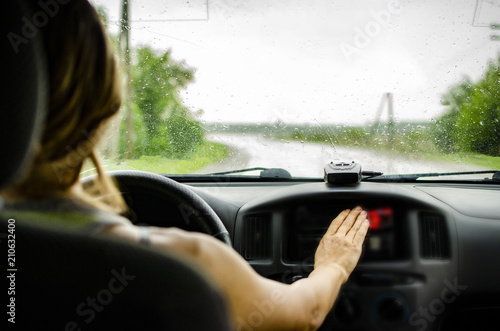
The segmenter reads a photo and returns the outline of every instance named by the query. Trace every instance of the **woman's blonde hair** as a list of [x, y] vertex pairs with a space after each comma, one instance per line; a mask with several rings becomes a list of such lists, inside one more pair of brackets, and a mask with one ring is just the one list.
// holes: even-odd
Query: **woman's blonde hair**
[[98, 200], [92, 199], [95, 205], [113, 212], [121, 213], [126, 209], [123, 199], [117, 188], [103, 172], [95, 151], [97, 143], [103, 134], [108, 122], [118, 111], [121, 105], [121, 81], [116, 59], [107, 35], [96, 10], [85, 0], [73, 0], [59, 6], [59, 10], [40, 31], [46, 51], [50, 86], [45, 127], [33, 162], [25, 177], [15, 185], [16, 195], [28, 199], [38, 199], [68, 191], [78, 180], [84, 162], [88, 159], [95, 164], [98, 175], [90, 194], [95, 195], [97, 191], [103, 198]]

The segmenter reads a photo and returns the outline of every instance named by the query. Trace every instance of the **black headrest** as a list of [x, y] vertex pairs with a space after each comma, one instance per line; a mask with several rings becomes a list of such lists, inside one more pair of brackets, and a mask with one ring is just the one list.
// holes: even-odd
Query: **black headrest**
[[31, 1], [21, 0], [3, 2], [0, 14], [1, 52], [0, 62], [1, 70], [0, 100], [1, 104], [0, 119], [0, 189], [6, 185], [18, 176], [29, 159], [33, 146], [33, 142], [39, 139], [43, 120], [44, 110], [46, 103], [47, 85], [45, 81], [45, 66], [44, 55], [38, 29], [42, 27], [42, 22], [30, 6]]

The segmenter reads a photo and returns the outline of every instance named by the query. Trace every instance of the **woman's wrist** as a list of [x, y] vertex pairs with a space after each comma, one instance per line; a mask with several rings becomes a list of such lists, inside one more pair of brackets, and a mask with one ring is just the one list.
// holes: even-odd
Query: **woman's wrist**
[[326, 264], [319, 266], [315, 267], [315, 268], [312, 273], [319, 273], [326, 274], [335, 279], [339, 280], [341, 284], [345, 283], [349, 277], [349, 275], [345, 269], [339, 265], [335, 263], [328, 263], [330, 264]]

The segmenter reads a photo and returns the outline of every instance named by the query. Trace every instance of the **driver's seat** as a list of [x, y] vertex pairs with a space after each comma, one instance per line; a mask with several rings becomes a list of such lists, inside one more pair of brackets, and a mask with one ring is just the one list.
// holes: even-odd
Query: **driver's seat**
[[[229, 330], [231, 326], [226, 304], [217, 288], [195, 267], [169, 254], [115, 240], [90, 236], [68, 230], [58, 229], [33, 224], [28, 218], [36, 218], [36, 214], [26, 217], [11, 218], [0, 198], [0, 240], [2, 259], [7, 262], [7, 278], [3, 275], [2, 291], [7, 292], [7, 314], [2, 317], [13, 328], [47, 330]], [[43, 50], [36, 36], [20, 46], [17, 54], [6, 36], [10, 33], [22, 33], [24, 19], [34, 17], [30, 7], [35, 1], [17, 0], [4, 2], [0, 21], [0, 31], [2, 35], [1, 83], [0, 98], [3, 107], [0, 111], [0, 188], [5, 187], [17, 176], [29, 158], [34, 143], [39, 137], [44, 110], [46, 92]]]

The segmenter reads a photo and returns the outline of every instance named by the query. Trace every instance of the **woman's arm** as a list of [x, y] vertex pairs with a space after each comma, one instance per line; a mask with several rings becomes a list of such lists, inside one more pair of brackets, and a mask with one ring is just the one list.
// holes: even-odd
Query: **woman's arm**
[[332, 223], [320, 243], [315, 255], [315, 268], [308, 278], [302, 279], [290, 285], [284, 284], [261, 277], [251, 267], [238, 253], [214, 238], [200, 233], [187, 232], [176, 229], [151, 228], [151, 244], [155, 247], [172, 252], [191, 260], [207, 273], [222, 290], [228, 301], [235, 322], [239, 330], [314, 330], [320, 327], [332, 307], [341, 286], [347, 279], [359, 260], [362, 244], [368, 228], [366, 213], [358, 209], [343, 211]]

